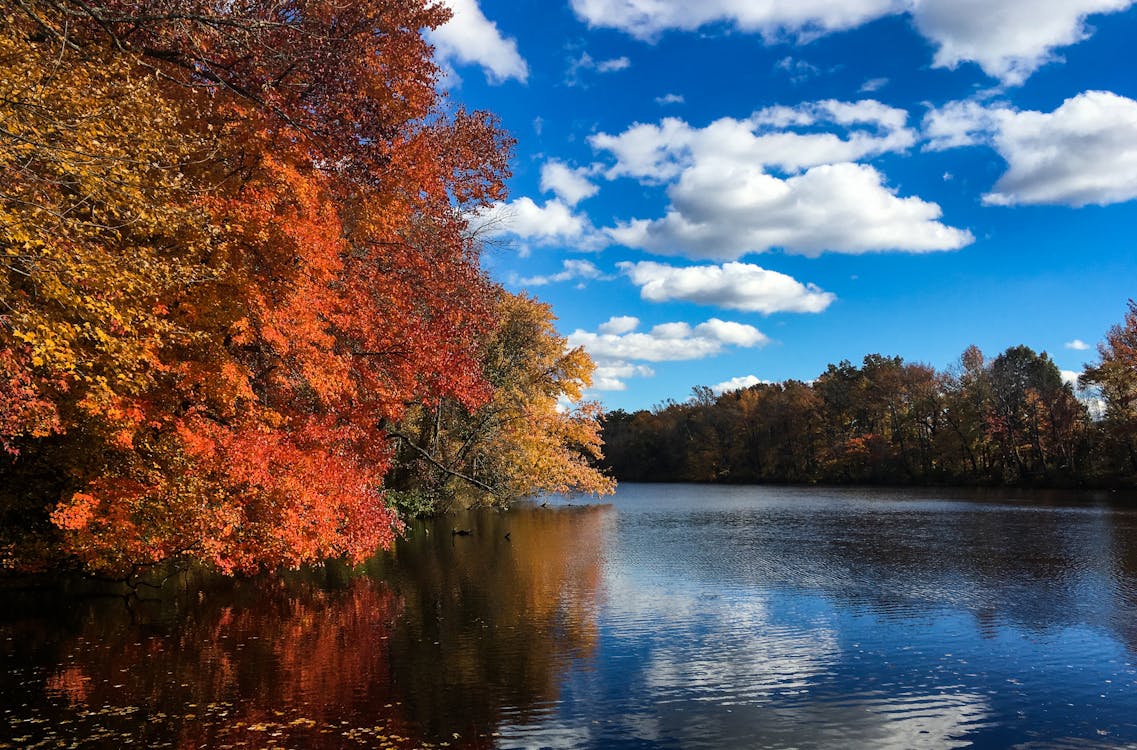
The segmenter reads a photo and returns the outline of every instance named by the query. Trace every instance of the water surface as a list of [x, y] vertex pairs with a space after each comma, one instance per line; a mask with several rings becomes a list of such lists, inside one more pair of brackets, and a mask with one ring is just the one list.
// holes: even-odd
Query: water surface
[[609, 506], [528, 506], [416, 524], [396, 547], [354, 572], [334, 566], [276, 578], [234, 583], [194, 577], [143, 601], [0, 592], [0, 747], [429, 747], [528, 748], [870, 747], [874, 748], [1031, 747], [1116, 748], [1137, 745], [1137, 512], [1085, 495], [624, 485]]

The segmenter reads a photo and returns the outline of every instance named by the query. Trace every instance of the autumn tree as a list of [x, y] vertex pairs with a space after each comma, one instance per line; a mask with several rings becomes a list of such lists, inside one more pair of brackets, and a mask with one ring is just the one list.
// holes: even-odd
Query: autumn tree
[[428, 512], [447, 507], [456, 499], [461, 505], [502, 504], [520, 497], [544, 493], [610, 493], [615, 485], [593, 465], [600, 456], [599, 404], [583, 400], [583, 389], [590, 384], [594, 363], [581, 348], [568, 349], [564, 338], [556, 333], [550, 307], [524, 295], [515, 295], [499, 289], [496, 296], [495, 327], [481, 338], [478, 355], [481, 370], [493, 393], [489, 401], [473, 412], [445, 398], [415, 405], [393, 433], [398, 437], [399, 465], [387, 482], [410, 511]]
[[1137, 302], [1130, 300], [1122, 323], [1114, 326], [1109, 330], [1104, 341], [1098, 347], [1099, 360], [1096, 364], [1087, 366], [1081, 378], [1083, 385], [1098, 388], [1105, 403], [1104, 425], [1111, 472], [1121, 476], [1128, 476], [1130, 480], [1137, 478]]
[[943, 462], [949, 462], [955, 466], [954, 476], [969, 477], [973, 481], [984, 478], [991, 469], [991, 454], [985, 426], [985, 416], [990, 405], [991, 391], [987, 360], [979, 348], [973, 345], [963, 351], [957, 364], [939, 376], [940, 388], [943, 394], [942, 413], [945, 429], [938, 433], [937, 452]]
[[[867, 355], [859, 368], [848, 361], [832, 364], [813, 382], [764, 383], [716, 395], [708, 388], [696, 388], [691, 399], [629, 414], [620, 410], [607, 416], [604, 430], [606, 464], [617, 478], [640, 481], [895, 483], [1043, 483], [1069, 486], [1093, 480], [1088, 459], [1093, 434], [1085, 407], [1049, 357], [1025, 347], [1013, 347], [989, 361], [976, 346], [967, 348], [957, 365], [944, 372], [894, 356]], [[1123, 367], [1117, 383], [1130, 382]]]
[[1069, 385], [1063, 383], [1060, 371], [1046, 353], [1038, 354], [1025, 345], [1008, 348], [991, 363], [989, 375], [992, 395], [991, 410], [987, 420], [989, 433], [1001, 448], [1005, 470], [1013, 472], [1012, 476], [1026, 478], [1038, 476], [1045, 477], [1064, 465], [1070, 468], [1076, 448], [1073, 444], [1085, 420], [1085, 407], [1077, 402]]
[[666, 420], [668, 412], [641, 410], [631, 413], [618, 409], [606, 413], [603, 418], [603, 436], [605, 443], [604, 464], [614, 476], [627, 481], [680, 481], [685, 447], [676, 443]]
[[247, 570], [337, 556], [359, 559], [390, 539], [397, 523], [380, 491], [394, 449], [381, 425], [402, 419], [407, 405], [445, 399], [471, 410], [484, 405], [492, 391], [479, 369], [477, 341], [493, 326], [493, 293], [461, 216], [502, 196], [509, 143], [490, 116], [452, 108], [437, 90], [432, 52], [421, 32], [448, 19], [443, 6], [399, 0], [216, 3], [163, 0], [26, 0], [9, 10], [0, 37], [0, 382], [7, 387], [0, 408], [0, 504], [4, 563], [23, 566], [67, 556], [94, 570], [118, 574], [174, 556], [206, 561], [224, 570]]

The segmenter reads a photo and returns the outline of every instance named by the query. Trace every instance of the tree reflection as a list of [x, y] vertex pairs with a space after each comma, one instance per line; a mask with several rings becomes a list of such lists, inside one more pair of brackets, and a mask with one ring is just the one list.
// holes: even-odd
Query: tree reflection
[[1116, 606], [1111, 613], [1112, 624], [1133, 653], [1137, 655], [1137, 620], [1133, 616], [1133, 612], [1137, 610], [1137, 518], [1130, 514], [1114, 514], [1111, 532], [1110, 559], [1112, 563], [1110, 581], [1120, 600], [1121, 606]]
[[[498, 725], [504, 709], [523, 719], [558, 700], [559, 675], [571, 659], [590, 656], [596, 643], [596, 613], [602, 572], [603, 533], [609, 508], [596, 506], [575, 508], [536, 508], [447, 518], [414, 527], [412, 538], [398, 544], [392, 555], [377, 559], [376, 576], [389, 580], [405, 606], [400, 628], [392, 634], [392, 677], [407, 697], [406, 708], [415, 721], [436, 736], [452, 731], [475, 732]], [[453, 535], [455, 525], [473, 532], [470, 536]], [[464, 726], [453, 728], [458, 718]]]
[[84, 747], [120, 747], [125, 739], [148, 747], [299, 746], [318, 749], [349, 745], [402, 747], [447, 742], [453, 747], [487, 747], [504, 712], [525, 717], [557, 700], [561, 671], [575, 658], [590, 654], [596, 639], [595, 609], [600, 585], [604, 509], [529, 509], [461, 518], [473, 536], [452, 539], [449, 520], [416, 527], [411, 538], [368, 562], [362, 576], [332, 565], [280, 578], [233, 582], [194, 576], [165, 598], [126, 605], [116, 599], [59, 600], [30, 597], [0, 619], [0, 650], [7, 666], [0, 678], [0, 699], [13, 709], [0, 726], [0, 748], [82, 742]]
[[23, 674], [39, 694], [31, 699], [28, 727], [46, 734], [30, 733], [27, 742], [82, 739], [97, 746], [116, 746], [124, 737], [143, 738], [147, 747], [215, 747], [231, 744], [258, 746], [286, 738], [312, 748], [341, 747], [346, 732], [366, 727], [378, 736], [407, 734], [389, 678], [387, 644], [400, 604], [388, 587], [363, 577], [337, 588], [296, 578], [232, 583], [226, 588], [188, 585], [173, 599], [126, 604], [104, 600], [84, 603], [75, 632], [54, 644], [55, 665], [45, 648]]

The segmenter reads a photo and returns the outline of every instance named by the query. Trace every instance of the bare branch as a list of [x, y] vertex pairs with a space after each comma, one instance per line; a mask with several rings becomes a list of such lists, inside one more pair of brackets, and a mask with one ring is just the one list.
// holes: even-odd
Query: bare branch
[[446, 466], [433, 457], [430, 453], [417, 444], [407, 436], [400, 432], [392, 430], [388, 427], [386, 432], [391, 436], [400, 440], [410, 447], [429, 463], [449, 475], [462, 480], [497, 497], [502, 497], [502, 492], [474, 478]]

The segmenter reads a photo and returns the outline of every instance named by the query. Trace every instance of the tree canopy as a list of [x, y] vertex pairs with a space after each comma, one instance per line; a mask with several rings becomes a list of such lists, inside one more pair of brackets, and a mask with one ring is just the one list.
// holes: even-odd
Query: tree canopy
[[229, 572], [344, 556], [357, 561], [390, 540], [400, 525], [382, 490], [397, 449], [386, 429], [423, 404], [451, 403], [459, 410], [481, 410], [507, 388], [486, 372], [485, 339], [496, 330], [500, 293], [484, 274], [463, 216], [503, 196], [511, 141], [490, 114], [454, 107], [437, 88], [439, 72], [422, 32], [446, 21], [449, 11], [423, 0], [188, 2], [167, 0], [23, 0], [7, 10], [0, 34], [0, 380], [0, 558], [6, 566], [56, 565], [64, 558], [113, 575], [176, 556], [204, 561]]
[[[811, 383], [796, 381], [759, 385], [718, 395], [699, 387], [690, 400], [632, 413], [617, 411], [607, 415], [603, 432], [607, 465], [619, 479], [648, 481], [1011, 484], [1074, 486], [1137, 486], [1137, 309], [1131, 301], [1124, 323], [1111, 329], [1099, 349], [1100, 363], [1088, 365], [1080, 380], [1088, 390], [1078, 395], [1047, 354], [1017, 345], [989, 360], [977, 347], [969, 347], [954, 366], [943, 372], [896, 357], [868, 354], [859, 367], [847, 361], [831, 365]], [[1105, 412], [1097, 419], [1099, 397]]]

